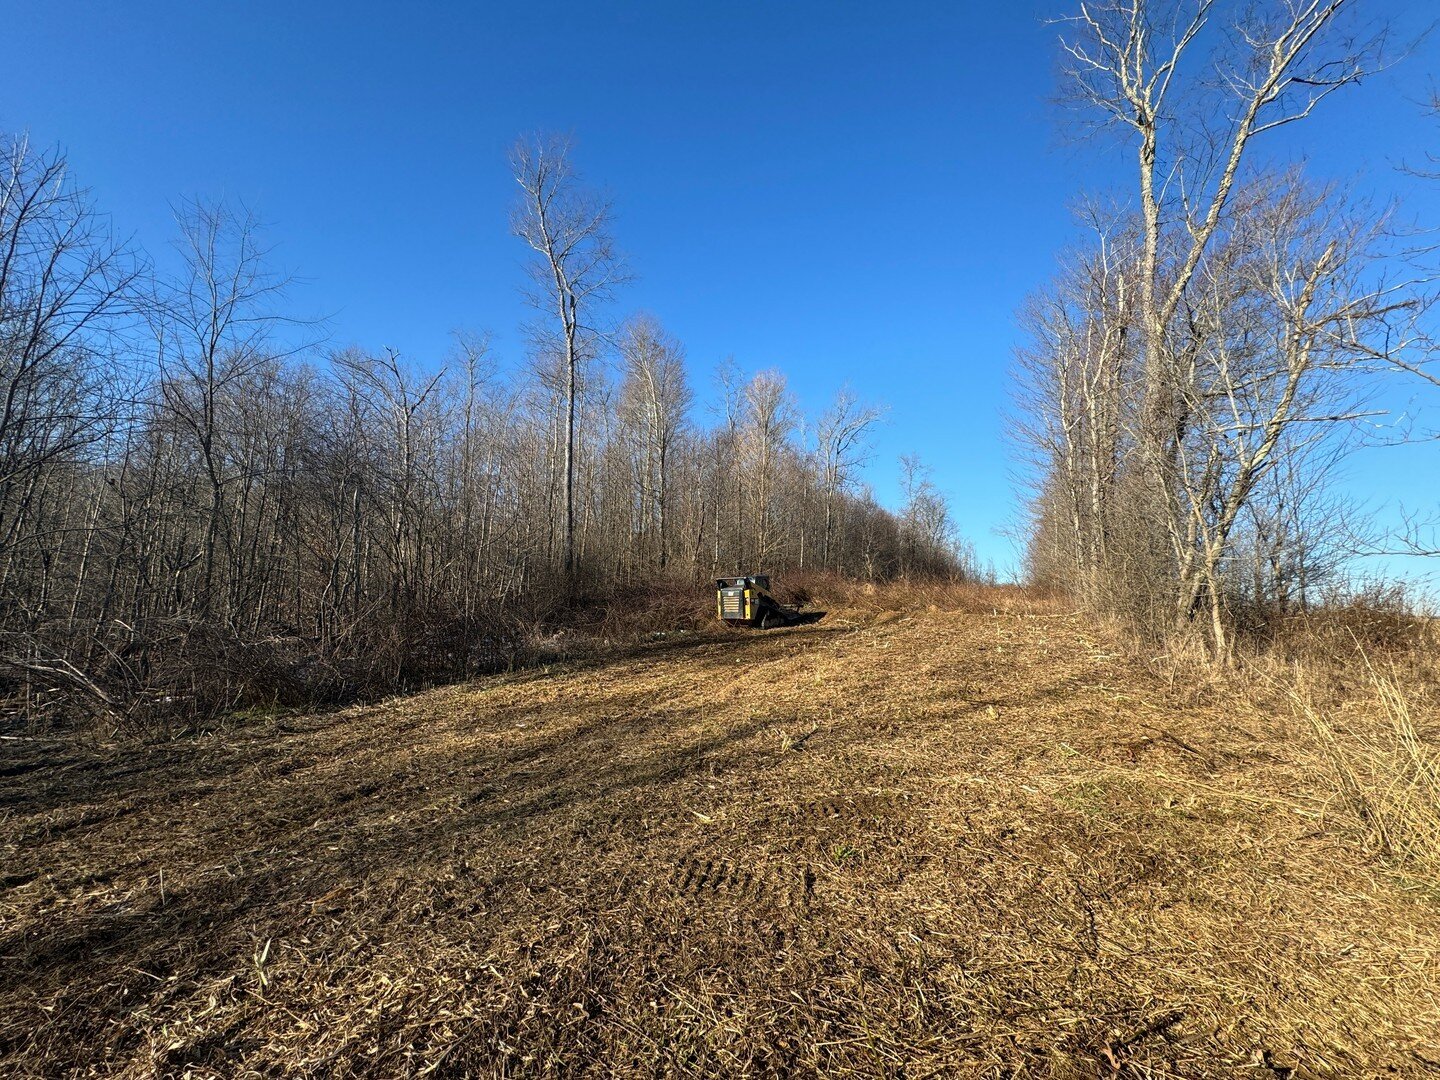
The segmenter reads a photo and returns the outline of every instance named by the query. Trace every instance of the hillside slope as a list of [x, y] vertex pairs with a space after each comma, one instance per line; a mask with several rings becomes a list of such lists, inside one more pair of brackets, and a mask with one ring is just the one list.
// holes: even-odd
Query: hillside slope
[[271, 720], [143, 751], [9, 742], [0, 773], [0, 1071], [16, 1075], [236, 1075], [247, 1070], [315, 1075], [769, 1074], [1139, 1076], [1421, 1075], [1440, 1065], [1440, 926], [1433, 893], [1406, 885], [1325, 823], [1324, 795], [1291, 756], [1285, 724], [1164, 685], [1107, 649], [1078, 617], [930, 612], [844, 616], [769, 634], [720, 632], [657, 642], [621, 659], [495, 678], [332, 714]]

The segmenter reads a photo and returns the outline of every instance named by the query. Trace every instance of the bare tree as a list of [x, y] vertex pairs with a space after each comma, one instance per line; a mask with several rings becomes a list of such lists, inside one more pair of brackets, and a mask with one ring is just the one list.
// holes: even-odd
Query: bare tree
[[902, 576], [922, 576], [943, 575], [946, 567], [957, 565], [954, 549], [955, 531], [945, 499], [931, 478], [932, 470], [915, 454], [901, 456], [901, 487], [905, 501], [900, 520], [902, 528], [900, 572]]
[[84, 659], [78, 665], [65, 655], [72, 647], [87, 653], [79, 595], [99, 574], [96, 534], [105, 524], [108, 506], [83, 484], [87, 465], [119, 437], [134, 384], [127, 363], [128, 344], [119, 336], [136, 307], [143, 267], [139, 259], [114, 239], [83, 191], [71, 182], [64, 157], [58, 151], [36, 152], [24, 138], [0, 136], [0, 403], [0, 680], [12, 688], [17, 680], [27, 709], [50, 687], [66, 684], [90, 705], [110, 709], [110, 698], [90, 679]]
[[609, 231], [610, 203], [583, 186], [572, 165], [569, 139], [539, 136], [519, 141], [511, 152], [511, 168], [522, 193], [512, 217], [512, 229], [537, 255], [530, 268], [535, 290], [529, 295], [536, 307], [552, 313], [565, 373], [562, 523], [563, 566], [567, 577], [575, 573], [575, 470], [578, 372], [583, 359], [597, 348], [599, 335], [594, 316], [627, 277]]
[[239, 388], [277, 358], [270, 337], [279, 316], [272, 306], [282, 297], [286, 282], [270, 273], [260, 238], [260, 224], [252, 213], [218, 204], [198, 201], [182, 204], [177, 213], [182, 274], [163, 294], [153, 319], [158, 346], [159, 392], [165, 409], [192, 441], [206, 485], [206, 521], [199, 558], [203, 576], [195, 597], [201, 617], [209, 614], [216, 600], [217, 563], [220, 557], [234, 558], [236, 538], [230, 530], [231, 488], [244, 482], [245, 473], [231, 468], [225, 421], [244, 394]]
[[754, 565], [767, 565], [775, 553], [772, 549], [776, 539], [772, 529], [774, 518], [773, 498], [781, 459], [796, 426], [796, 412], [783, 374], [772, 370], [756, 374], [744, 388], [745, 416], [740, 436], [747, 470], [745, 476], [750, 491], [752, 508], [749, 525], [755, 536], [752, 561]]
[[331, 359], [343, 385], [361, 410], [362, 430], [378, 440], [375, 457], [385, 520], [384, 543], [390, 565], [390, 607], [392, 614], [411, 611], [422, 602], [422, 562], [426, 541], [427, 511], [433, 503], [433, 492], [426, 490], [436, 476], [433, 460], [442, 421], [432, 397], [445, 376], [444, 368], [431, 376], [409, 372], [395, 349], [386, 349], [383, 356], [374, 356], [352, 348], [335, 354]]
[[1020, 414], [1013, 429], [1041, 480], [1037, 526], [1046, 531], [1039, 547], [1048, 547], [1035, 569], [1049, 584], [1061, 584], [1086, 601], [1098, 604], [1103, 596], [1114, 600], [1117, 581], [1132, 583], [1145, 576], [1145, 560], [1131, 550], [1136, 530], [1120, 527], [1125, 501], [1124, 463], [1133, 449], [1133, 407], [1138, 329], [1135, 325], [1134, 284], [1138, 259], [1133, 230], [1092, 213], [1095, 245], [1072, 259], [1051, 287], [1034, 297], [1020, 315], [1030, 343], [1016, 351]]
[[[1253, 146], [1268, 133], [1307, 118], [1326, 97], [1379, 66], [1385, 31], [1365, 28], [1350, 18], [1348, 0], [1304, 0], [1239, 7], [1216, 0], [1099, 0], [1066, 21], [1063, 43], [1069, 92], [1101, 125], [1117, 128], [1135, 148], [1133, 250], [1119, 274], [1126, 310], [1062, 326], [1067, 347], [1081, 343], [1076, 360], [1051, 369], [1070, 380], [1051, 400], [1084, 409], [1094, 397], [1084, 375], [1114, 346], [1116, 333], [1132, 334], [1137, 355], [1125, 378], [1136, 389], [1129, 421], [1137, 470], [1120, 469], [1114, 487], [1130, 491], [1125, 513], [1134, 522], [1152, 523], [1156, 534], [1133, 548], [1162, 558], [1144, 578], [1171, 581], [1171, 628], [1186, 627], [1207, 595], [1216, 652], [1225, 650], [1217, 572], [1245, 505], [1298, 428], [1321, 421], [1300, 399], [1323, 400], [1319, 386], [1342, 354], [1351, 363], [1373, 357], [1375, 324], [1393, 309], [1386, 288], [1363, 281], [1354, 240], [1312, 251], [1300, 239], [1323, 211], [1284, 196], [1298, 176], [1267, 185], [1251, 162]], [[1344, 326], [1314, 318], [1314, 298], [1343, 277], [1357, 290], [1347, 311], [1360, 317]], [[1093, 444], [1105, 428], [1072, 409], [1048, 433], [1063, 440], [1083, 431]], [[1279, 278], [1264, 287], [1250, 279], [1266, 250]], [[1195, 54], [1213, 39], [1213, 80], [1199, 77]], [[1235, 342], [1258, 332], [1257, 317], [1271, 333], [1268, 353]], [[1080, 493], [1073, 475], [1048, 489], [1074, 506]], [[1278, 231], [1265, 238], [1244, 220], [1252, 212]], [[1104, 528], [1088, 531], [1088, 543], [1108, 542]], [[1076, 465], [1077, 447], [1067, 446], [1059, 459]], [[1093, 486], [1101, 474], [1087, 466], [1083, 478]], [[1097, 566], [1095, 553], [1081, 553], [1080, 561]], [[1348, 414], [1326, 413], [1333, 424]]]
[[856, 470], [865, 462], [868, 450], [866, 439], [870, 431], [882, 418], [882, 410], [876, 406], [863, 404], [847, 387], [839, 393], [830, 409], [821, 416], [816, 426], [817, 452], [820, 460], [823, 513], [822, 548], [821, 561], [824, 568], [832, 567], [832, 546], [835, 530], [835, 518], [842, 494], [853, 481]]
[[10, 551], [32, 522], [26, 516], [34, 507], [47, 471], [104, 438], [116, 422], [124, 393], [118, 369], [105, 364], [121, 319], [134, 312], [143, 265], [122, 245], [115, 242], [82, 191], [69, 182], [65, 158], [57, 152], [38, 153], [22, 138], [0, 139], [0, 307], [0, 554], [5, 555], [4, 578], [12, 573]]
[[620, 335], [619, 348], [624, 370], [618, 407], [636, 441], [637, 491], [643, 534], [653, 531], [656, 565], [663, 570], [669, 561], [669, 537], [667, 531], [668, 486], [674, 449], [686, 421], [692, 395], [685, 378], [683, 346], [669, 335], [653, 316], [638, 315], [627, 322]]
[[1178, 390], [1191, 432], [1178, 446], [1178, 479], [1184, 526], [1178, 569], [1180, 614], [1188, 619], [1207, 598], [1213, 645], [1223, 655], [1226, 646], [1221, 569], [1244, 511], [1265, 492], [1264, 483], [1282, 464], [1291, 477], [1290, 491], [1317, 490], [1305, 468], [1318, 453], [1331, 463], [1350, 422], [1360, 417], [1365, 371], [1372, 359], [1404, 346], [1392, 332], [1392, 316], [1406, 316], [1412, 304], [1404, 290], [1397, 292], [1375, 270], [1383, 222], [1357, 220], [1342, 213], [1329, 191], [1310, 189], [1292, 172], [1250, 185], [1237, 194], [1237, 212], [1198, 274], [1187, 321], [1199, 330], [1190, 353], [1193, 367]]

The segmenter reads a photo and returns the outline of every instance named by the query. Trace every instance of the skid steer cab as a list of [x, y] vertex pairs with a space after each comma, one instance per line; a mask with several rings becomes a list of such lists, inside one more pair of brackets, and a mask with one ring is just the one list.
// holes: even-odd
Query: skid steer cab
[[755, 574], [741, 577], [716, 579], [717, 615], [722, 621], [734, 625], [747, 625], [767, 629], [797, 622], [800, 614], [798, 608], [780, 604], [770, 592], [770, 579], [768, 575]]

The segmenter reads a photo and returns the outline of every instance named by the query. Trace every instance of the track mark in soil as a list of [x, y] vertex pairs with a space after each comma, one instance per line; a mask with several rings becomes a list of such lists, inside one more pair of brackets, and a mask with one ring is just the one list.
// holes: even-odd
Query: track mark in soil
[[131, 815], [140, 808], [134, 802], [123, 802], [112, 807], [92, 806], [83, 806], [73, 810], [56, 813], [22, 831], [17, 838], [17, 842], [22, 845], [48, 842], [89, 826], [108, 823]]
[[701, 855], [683, 856], [666, 872], [654, 875], [628, 877], [622, 881], [619, 892], [623, 896], [636, 895], [653, 900], [672, 899], [688, 903], [695, 901], [756, 904], [761, 907], [792, 907], [804, 903], [812, 892], [814, 876], [808, 867], [776, 866], [754, 867], [722, 857]]
[[802, 820], [838, 821], [873, 820], [894, 817], [907, 807], [909, 800], [908, 796], [896, 794], [857, 793], [836, 795], [796, 807], [796, 815]]

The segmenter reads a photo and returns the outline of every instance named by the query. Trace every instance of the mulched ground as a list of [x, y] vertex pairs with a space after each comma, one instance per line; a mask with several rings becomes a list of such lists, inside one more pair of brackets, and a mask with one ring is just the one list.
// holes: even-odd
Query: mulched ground
[[930, 611], [835, 614], [816, 624], [768, 633], [715, 631], [655, 642], [623, 657], [507, 676], [331, 714], [252, 719], [216, 734], [141, 747], [7, 740], [0, 753], [0, 1073], [19, 1076], [459, 1075], [1296, 1076], [1427, 1075], [1440, 1067], [1440, 912], [1433, 883], [1410, 881], [1376, 862], [1328, 818], [1328, 798], [1293, 747], [1291, 724], [1197, 688], [1164, 683], [1118, 655], [1078, 616]]

